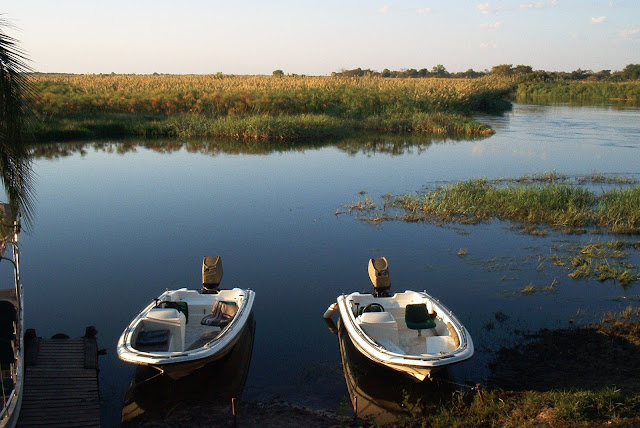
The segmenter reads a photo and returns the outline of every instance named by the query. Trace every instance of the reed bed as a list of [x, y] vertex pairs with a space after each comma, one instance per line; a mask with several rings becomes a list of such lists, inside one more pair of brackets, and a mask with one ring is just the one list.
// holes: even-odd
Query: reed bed
[[[611, 234], [640, 234], [640, 185], [614, 189], [598, 193], [581, 186], [557, 181], [527, 183], [523, 182], [510, 182], [506, 185], [482, 179], [473, 179], [438, 187], [423, 194], [407, 194], [394, 197], [391, 206], [406, 212], [400, 217], [406, 221], [453, 222], [471, 224], [494, 219], [508, 220], [530, 225], [544, 225], [567, 231], [588, 227], [604, 228]], [[385, 212], [365, 219], [380, 221], [400, 218]]]
[[[469, 114], [476, 112], [501, 112], [511, 107], [506, 99], [513, 87], [511, 83], [490, 78], [476, 79], [403, 79], [286, 76], [168, 75], [36, 75], [29, 77], [40, 95], [36, 102], [36, 109], [42, 117], [41, 126], [35, 130], [37, 138], [44, 139], [51, 132], [58, 137], [67, 128], [74, 126], [89, 134], [99, 132], [98, 122], [108, 128], [110, 123], [121, 122], [120, 130], [131, 135], [148, 136], [219, 136], [243, 139], [302, 139], [311, 136], [328, 137], [360, 131], [389, 132], [408, 132], [441, 135], [490, 135], [493, 131], [488, 127], [470, 119]], [[92, 120], [94, 128], [85, 125]]]
[[515, 93], [516, 97], [528, 98], [531, 99], [542, 98], [560, 101], [622, 100], [636, 103], [640, 101], [640, 81], [624, 82], [602, 82], [580, 81], [554, 81], [550, 82], [528, 81], [518, 83]]

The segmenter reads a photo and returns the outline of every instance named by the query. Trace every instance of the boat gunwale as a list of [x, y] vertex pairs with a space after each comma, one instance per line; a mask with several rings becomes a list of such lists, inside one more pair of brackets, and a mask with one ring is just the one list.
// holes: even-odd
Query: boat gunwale
[[8, 295], [0, 300], [6, 301], [12, 304], [17, 310], [16, 316], [15, 327], [16, 332], [14, 354], [14, 363], [11, 372], [15, 379], [11, 393], [7, 395], [2, 409], [0, 411], [0, 427], [15, 426], [18, 419], [23, 397], [24, 371], [24, 335], [25, 331], [24, 322], [24, 291], [20, 276], [20, 249], [18, 243], [18, 236], [19, 226], [17, 222], [14, 225], [14, 231], [13, 238], [5, 241], [5, 245], [8, 244], [12, 246], [12, 259], [0, 254], [1, 259], [9, 261], [13, 265], [14, 281], [14, 287], [7, 289], [3, 288], [2, 291], [12, 291]]
[[[252, 289], [242, 289], [237, 287], [233, 288], [242, 291], [245, 295], [243, 301], [231, 322], [225, 326], [215, 338], [198, 348], [187, 351], [147, 352], [137, 350], [131, 344], [132, 334], [156, 303], [153, 301], [136, 316], [121, 335], [117, 348], [118, 357], [124, 361], [146, 365], [161, 365], [192, 361], [202, 359], [223, 352], [235, 343], [235, 340], [245, 324], [253, 304], [255, 293]], [[180, 290], [197, 291], [184, 288], [172, 290], [168, 290], [161, 294], [158, 299]], [[233, 331], [237, 333], [232, 335]]]
[[[406, 289], [404, 293], [411, 292], [419, 295], [432, 301], [435, 305], [444, 310], [450, 318], [460, 337], [460, 345], [454, 350], [446, 354], [429, 356], [414, 354], [400, 354], [389, 350], [365, 333], [363, 329], [356, 322], [356, 318], [353, 313], [347, 306], [347, 298], [355, 294], [366, 295], [362, 293], [351, 293], [347, 295], [343, 294], [339, 296], [337, 300], [341, 316], [343, 311], [348, 315], [349, 323], [345, 323], [348, 334], [352, 328], [365, 343], [361, 345], [355, 342], [356, 346], [361, 347], [367, 345], [372, 348], [371, 350], [363, 349], [364, 352], [372, 359], [381, 363], [398, 365], [410, 367], [435, 367], [468, 359], [473, 355], [473, 349], [469, 346], [471, 342], [468, 337], [467, 330], [449, 308], [437, 299], [430, 295], [426, 291], [418, 292]], [[385, 359], [375, 355], [371, 351], [379, 353], [390, 358]], [[471, 352], [469, 356], [460, 355], [460, 354]], [[453, 359], [459, 358], [457, 361], [449, 361]], [[405, 360], [410, 361], [406, 363], [400, 360]]]

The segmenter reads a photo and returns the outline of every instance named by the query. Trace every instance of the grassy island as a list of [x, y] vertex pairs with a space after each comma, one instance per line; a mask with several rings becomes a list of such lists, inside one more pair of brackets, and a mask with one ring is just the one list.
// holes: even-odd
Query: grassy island
[[470, 119], [470, 114], [478, 112], [502, 112], [511, 108], [507, 99], [513, 88], [513, 83], [489, 77], [474, 79], [399, 79], [344, 77], [193, 75], [58, 75], [36, 74], [30, 77], [37, 96], [35, 107], [42, 117], [33, 130], [37, 141], [134, 137], [150, 138], [163, 137], [221, 137], [245, 140], [271, 140], [294, 141], [340, 137], [362, 132], [404, 133], [449, 136], [479, 136], [493, 134], [492, 128]]
[[[602, 228], [613, 234], [640, 234], [640, 186], [630, 179], [625, 182], [628, 186], [597, 193], [590, 189], [568, 181], [568, 177], [560, 176], [552, 173], [527, 179], [515, 179], [505, 185], [502, 180], [473, 179], [441, 186], [424, 193], [405, 194], [398, 196], [387, 195], [381, 207], [365, 194], [364, 200], [346, 206], [351, 211], [363, 211], [365, 220], [374, 221], [394, 220], [419, 221], [442, 223], [452, 222], [471, 224], [494, 219], [508, 220], [531, 226], [543, 225], [570, 232], [580, 228]], [[401, 214], [390, 215], [386, 208], [400, 208]]]

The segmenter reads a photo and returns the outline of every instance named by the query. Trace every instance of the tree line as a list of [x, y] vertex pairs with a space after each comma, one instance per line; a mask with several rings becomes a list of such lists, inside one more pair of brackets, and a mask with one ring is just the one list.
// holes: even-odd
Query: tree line
[[[488, 75], [507, 77], [518, 77], [527, 80], [552, 81], [558, 80], [577, 81], [627, 81], [640, 79], [640, 64], [629, 64], [621, 71], [603, 70], [598, 71], [578, 69], [570, 72], [535, 70], [529, 65], [502, 64], [494, 66], [490, 70], [476, 71], [472, 69], [462, 72], [449, 72], [443, 65], [439, 64], [430, 69], [425, 68], [419, 69], [405, 69], [398, 71], [394, 71], [387, 69], [380, 71], [358, 68], [333, 72], [331, 76], [355, 77], [374, 76], [388, 78], [419, 78], [434, 77], [457, 78], [476, 78]], [[273, 75], [283, 75], [282, 70], [276, 70]]]

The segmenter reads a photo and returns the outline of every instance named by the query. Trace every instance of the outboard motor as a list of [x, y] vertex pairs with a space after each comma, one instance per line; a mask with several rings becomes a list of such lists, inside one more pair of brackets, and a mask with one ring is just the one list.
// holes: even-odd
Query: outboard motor
[[373, 258], [369, 260], [368, 270], [369, 276], [374, 288], [373, 297], [389, 297], [390, 281], [387, 258], [382, 257], [380, 258]]
[[220, 256], [206, 256], [203, 258], [202, 275], [202, 282], [203, 284], [202, 293], [218, 293], [218, 288], [222, 278], [223, 272], [222, 264]]

